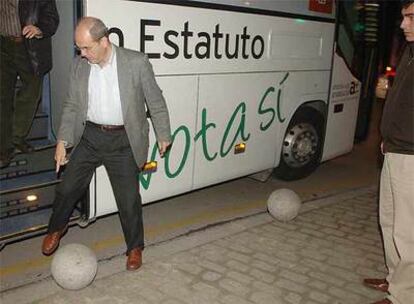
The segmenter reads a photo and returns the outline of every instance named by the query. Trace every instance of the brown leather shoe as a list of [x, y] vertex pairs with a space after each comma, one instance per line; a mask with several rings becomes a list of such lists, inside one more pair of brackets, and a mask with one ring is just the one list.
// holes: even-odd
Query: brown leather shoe
[[139, 248], [134, 248], [129, 252], [126, 265], [126, 269], [132, 271], [132, 270], [136, 270], [140, 268], [142, 264], [142, 250]]
[[382, 300], [371, 303], [372, 304], [393, 304], [392, 301], [388, 300], [390, 299], [384, 298], [386, 299], [382, 299]]
[[389, 285], [386, 279], [378, 279], [372, 278], [368, 278], [363, 280], [364, 285], [370, 288], [378, 290], [383, 292], [387, 292], [388, 290]]
[[45, 238], [43, 239], [42, 248], [42, 253], [47, 256], [51, 255], [55, 252], [59, 245], [60, 240], [65, 233], [66, 233], [68, 226], [67, 226], [61, 230], [51, 233], [47, 234]]

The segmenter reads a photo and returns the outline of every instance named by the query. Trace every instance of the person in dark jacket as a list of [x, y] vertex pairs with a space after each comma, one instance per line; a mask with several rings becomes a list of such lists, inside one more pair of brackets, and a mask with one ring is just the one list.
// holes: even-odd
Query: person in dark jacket
[[388, 293], [387, 297], [372, 304], [409, 304], [414, 303], [414, 198], [414, 0], [403, 0], [402, 15], [403, 19], [400, 27], [404, 32], [407, 44], [397, 69], [396, 77], [385, 103], [381, 126], [382, 141], [381, 148], [384, 158], [384, 162], [381, 175], [380, 194], [380, 223], [384, 245], [385, 260], [388, 271], [387, 278], [364, 279], [364, 284], [375, 289]]
[[[41, 96], [43, 76], [52, 68], [51, 36], [56, 32], [59, 22], [59, 17], [56, 7], [55, 0], [0, 0], [0, 7], [0, 46], [1, 50], [0, 65], [0, 137], [0, 168], [8, 165], [15, 152], [27, 153], [33, 151], [33, 147], [27, 143], [25, 139], [29, 131]], [[15, 91], [18, 76], [22, 82], [21, 86], [16, 93]]]

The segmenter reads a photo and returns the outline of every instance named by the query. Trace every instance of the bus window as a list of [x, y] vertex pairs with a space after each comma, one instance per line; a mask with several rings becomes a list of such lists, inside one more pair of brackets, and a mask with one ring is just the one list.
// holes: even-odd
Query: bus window
[[338, 1], [338, 18], [337, 49], [338, 54], [342, 56], [348, 67], [356, 78], [361, 79], [363, 64], [363, 56], [360, 56], [363, 52], [362, 36], [363, 32], [363, 26], [360, 22], [360, 12], [362, 8], [358, 5], [357, 1]]

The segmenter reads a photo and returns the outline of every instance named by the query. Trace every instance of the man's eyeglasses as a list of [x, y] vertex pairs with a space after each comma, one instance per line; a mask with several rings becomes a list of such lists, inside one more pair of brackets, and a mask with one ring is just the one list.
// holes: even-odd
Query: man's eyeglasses
[[96, 48], [98, 46], [99, 42], [99, 40], [97, 41], [95, 41], [93, 45], [89, 46], [80, 47], [75, 44], [74, 45], [75, 50], [80, 53], [82, 51], [89, 52]]
[[93, 45], [88, 46], [80, 47], [75, 44], [74, 45], [75, 50], [80, 53], [81, 51], [88, 52], [89, 52], [96, 48], [100, 41], [103, 37], [107, 36], [107, 32], [106, 32], [101, 36], [94, 40]]

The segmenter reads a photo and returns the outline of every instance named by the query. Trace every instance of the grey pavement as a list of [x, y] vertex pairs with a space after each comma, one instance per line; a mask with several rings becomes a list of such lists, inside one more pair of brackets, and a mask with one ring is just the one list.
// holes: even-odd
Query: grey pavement
[[376, 186], [346, 192], [303, 204], [299, 216], [286, 224], [275, 220], [266, 212], [205, 228], [146, 248], [144, 252], [144, 264], [140, 270], [131, 273], [125, 270], [125, 256], [117, 256], [109, 260], [100, 261], [97, 278], [91, 285], [79, 291], [62, 290], [51, 277], [28, 285], [3, 292], [1, 296], [1, 304], [40, 303], [44, 304], [79, 303], [119, 304], [124, 303], [161, 304], [306, 304], [358, 304], [371, 303], [384, 297], [383, 293], [364, 287], [361, 283], [364, 277], [383, 277], [385, 273], [381, 239], [378, 224], [378, 200]]

